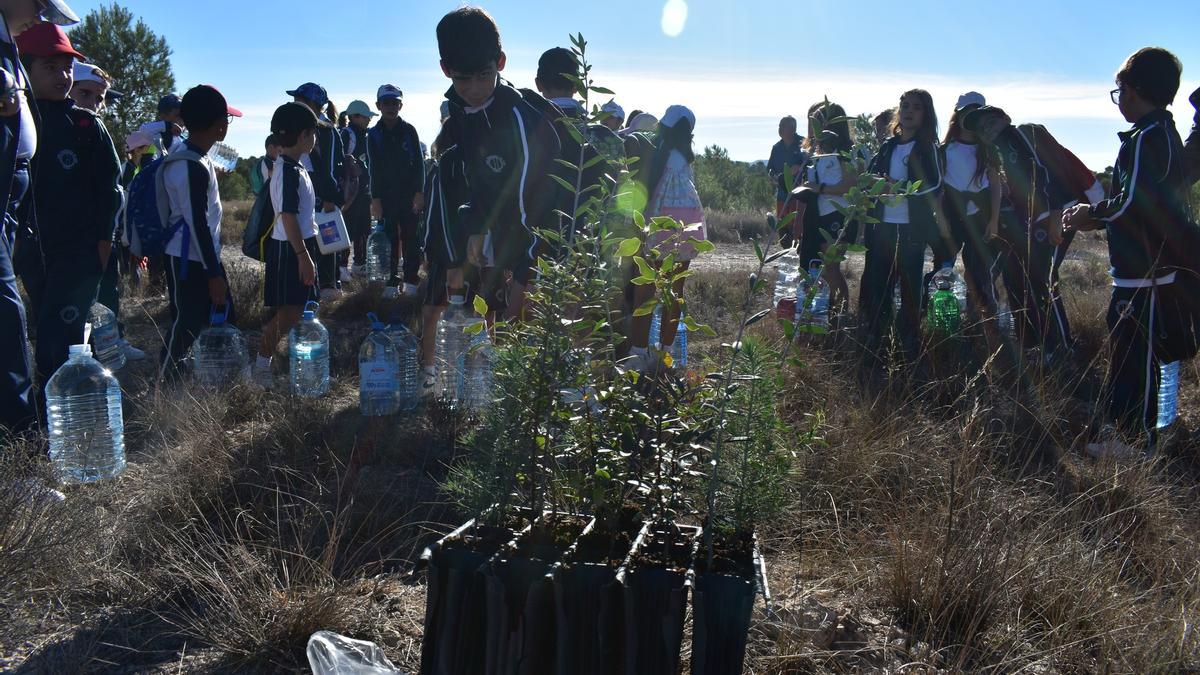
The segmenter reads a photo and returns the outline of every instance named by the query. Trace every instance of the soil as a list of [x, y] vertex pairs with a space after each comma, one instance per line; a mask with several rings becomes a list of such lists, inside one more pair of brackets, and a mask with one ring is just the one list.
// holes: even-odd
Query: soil
[[685, 573], [692, 564], [692, 554], [694, 546], [694, 538], [690, 530], [682, 530], [674, 524], [654, 525], [647, 533], [641, 544], [632, 556], [631, 565], [639, 567], [655, 567], [679, 573]]
[[748, 579], [755, 579], [756, 569], [754, 557], [754, 540], [752, 534], [739, 533], [727, 538], [714, 535], [713, 548], [713, 559], [711, 568], [708, 567], [707, 554], [702, 544], [696, 560], [695, 567], [697, 575], [710, 573], [735, 576]]
[[536, 525], [518, 541], [515, 555], [551, 563], [557, 561], [562, 555], [576, 540], [586, 525], [586, 519], [574, 516], [559, 516], [555, 521]]

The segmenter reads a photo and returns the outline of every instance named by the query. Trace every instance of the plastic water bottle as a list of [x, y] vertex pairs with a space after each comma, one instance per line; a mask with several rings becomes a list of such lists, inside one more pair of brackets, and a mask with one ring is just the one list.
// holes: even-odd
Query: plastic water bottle
[[[800, 261], [798, 253], [793, 249], [776, 261], [776, 280], [773, 301], [773, 306], [777, 308], [781, 316], [790, 318], [795, 315], [794, 300], [797, 296], [799, 284], [801, 280]], [[793, 299], [792, 303], [785, 302], [783, 308], [780, 303], [789, 298]]]
[[384, 221], [376, 219], [372, 221], [372, 228], [366, 244], [366, 278], [369, 283], [388, 283], [390, 275], [390, 261], [392, 245], [384, 230]]
[[227, 323], [228, 309], [220, 313], [213, 310], [210, 319], [210, 327], [205, 329], [198, 335], [193, 348], [194, 362], [194, 378], [200, 385], [213, 388], [223, 387], [236, 382], [245, 376], [249, 363], [246, 346], [240, 331]]
[[1008, 305], [1006, 300], [1001, 300], [996, 303], [996, 317], [998, 329], [1001, 335], [1011, 337], [1015, 335], [1015, 320], [1012, 312]]
[[65, 481], [87, 482], [114, 477], [123, 471], [126, 463], [123, 435], [122, 397], [119, 384], [109, 371], [91, 356], [91, 348], [87, 345], [71, 345], [68, 361], [55, 372], [46, 385], [50, 457]]
[[392, 415], [398, 412], [400, 407], [400, 395], [399, 382], [400, 360], [395, 344], [385, 331], [385, 326], [373, 313], [369, 315], [372, 322], [372, 330], [363, 341], [359, 354], [359, 369], [360, 411], [363, 416], [381, 416]]
[[[799, 288], [797, 319], [802, 326], [820, 329], [827, 329], [829, 325], [830, 290], [828, 284], [821, 276], [822, 268], [818, 263], [810, 266], [808, 275]], [[800, 310], [801, 303], [806, 305]]]
[[953, 263], [946, 263], [932, 278], [929, 285], [928, 319], [932, 328], [943, 335], [951, 335], [957, 333], [961, 326], [962, 313], [965, 307], [965, 285], [953, 268]]
[[463, 374], [461, 392], [462, 405], [465, 409], [477, 412], [482, 410], [490, 404], [493, 396], [493, 380], [492, 349], [490, 338], [486, 330], [482, 330], [470, 337], [470, 344], [463, 358]]
[[[687, 328], [683, 321], [684, 313], [681, 309], [675, 338], [669, 348], [673, 365], [679, 367], [686, 366], [687, 356]], [[655, 308], [651, 323], [648, 344], [662, 350], [661, 339], [662, 309], [661, 304]]]
[[329, 338], [327, 330], [316, 317], [319, 307], [318, 303], [309, 301], [306, 306], [301, 319], [291, 330], [288, 337], [291, 392], [296, 395], [313, 398], [324, 395], [329, 389]]
[[931, 278], [928, 289], [928, 295], [931, 299], [935, 292], [944, 286], [950, 291], [958, 304], [960, 313], [966, 312], [966, 289], [965, 280], [955, 271], [953, 262], [946, 262]]
[[466, 307], [464, 297], [455, 295], [449, 297], [449, 304], [439, 324], [437, 345], [438, 389], [439, 396], [453, 403], [460, 402], [462, 397], [461, 387], [463, 380], [465, 356], [472, 337], [463, 331], [473, 323]]
[[398, 374], [399, 382], [400, 410], [410, 411], [417, 408], [420, 402], [420, 366], [419, 362], [420, 342], [416, 336], [402, 323], [390, 325], [386, 330], [396, 349], [399, 360], [399, 369]]
[[1160, 365], [1160, 384], [1158, 392], [1158, 420], [1156, 425], [1159, 430], [1170, 426], [1177, 419], [1178, 407], [1178, 398], [1180, 367], [1180, 362], [1177, 361]]
[[111, 309], [100, 303], [94, 303], [89, 310], [88, 321], [91, 326], [91, 346], [96, 359], [111, 371], [117, 371], [127, 363], [123, 347], [121, 343], [117, 318]]

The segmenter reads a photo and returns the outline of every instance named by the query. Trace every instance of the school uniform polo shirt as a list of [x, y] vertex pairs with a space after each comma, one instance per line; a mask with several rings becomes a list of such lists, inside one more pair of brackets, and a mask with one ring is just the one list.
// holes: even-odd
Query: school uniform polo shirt
[[[276, 160], [269, 187], [272, 205], [277, 214], [289, 213], [295, 215], [298, 223], [301, 238], [306, 239], [316, 236], [317, 230], [315, 219], [316, 197], [312, 182], [303, 165], [282, 154]], [[271, 238], [280, 241], [288, 241], [287, 235], [281, 218], [276, 218]]]

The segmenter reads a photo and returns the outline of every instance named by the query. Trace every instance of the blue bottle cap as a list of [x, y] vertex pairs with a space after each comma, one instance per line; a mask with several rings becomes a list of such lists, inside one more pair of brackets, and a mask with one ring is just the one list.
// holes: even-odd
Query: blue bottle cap
[[369, 312], [367, 315], [371, 322], [372, 330], [380, 331], [385, 329], [385, 325], [380, 321], [377, 315], [373, 312]]

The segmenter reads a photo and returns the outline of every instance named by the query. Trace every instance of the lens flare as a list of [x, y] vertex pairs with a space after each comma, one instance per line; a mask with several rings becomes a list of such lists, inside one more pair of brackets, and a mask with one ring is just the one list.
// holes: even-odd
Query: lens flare
[[676, 37], [682, 34], [685, 27], [688, 15], [688, 7], [685, 0], [667, 0], [664, 6], [662, 15], [661, 24], [663, 33], [670, 37]]

